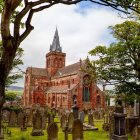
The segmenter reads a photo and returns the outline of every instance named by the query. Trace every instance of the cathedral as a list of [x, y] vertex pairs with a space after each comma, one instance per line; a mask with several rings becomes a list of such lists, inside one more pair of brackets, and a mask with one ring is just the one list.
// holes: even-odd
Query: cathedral
[[105, 106], [105, 96], [104, 92], [100, 90], [95, 82], [87, 82], [90, 76], [82, 71], [81, 72], [81, 67], [85, 66], [86, 65], [85, 61], [80, 61], [76, 63], [66, 66], [65, 67], [65, 62], [66, 54], [62, 50], [59, 39], [58, 30], [56, 29], [53, 40], [52, 44], [50, 46], [50, 50], [46, 55], [46, 64], [45, 68], [29, 67], [27, 68], [25, 76], [25, 81], [23, 97], [23, 105], [26, 107], [30, 107], [35, 104], [40, 104], [41, 106], [45, 106], [57, 108], [62, 107], [60, 108], [68, 109], [70, 110], [74, 103], [75, 98], [77, 100], [77, 104], [80, 109], [89, 109], [104, 108]]

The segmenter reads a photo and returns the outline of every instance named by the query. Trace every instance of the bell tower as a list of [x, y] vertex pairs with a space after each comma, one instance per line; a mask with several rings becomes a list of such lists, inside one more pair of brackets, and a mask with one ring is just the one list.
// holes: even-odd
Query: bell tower
[[46, 54], [46, 68], [50, 75], [50, 76], [54, 76], [58, 69], [61, 68], [65, 67], [65, 59], [66, 53], [63, 53], [62, 51], [62, 47], [60, 45], [59, 37], [57, 27], [56, 29], [53, 40], [52, 44], [50, 46], [50, 52]]

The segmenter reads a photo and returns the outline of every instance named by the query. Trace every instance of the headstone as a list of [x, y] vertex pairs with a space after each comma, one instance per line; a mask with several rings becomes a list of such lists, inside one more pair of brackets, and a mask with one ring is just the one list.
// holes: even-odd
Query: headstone
[[9, 122], [10, 112], [6, 110], [5, 109], [2, 113], [2, 118], [3, 122]]
[[42, 125], [43, 121], [42, 123], [42, 117], [41, 113], [39, 109], [38, 109], [34, 112], [33, 117], [33, 129], [31, 133], [32, 136], [39, 136], [43, 135], [43, 134], [42, 128], [43, 130]]
[[56, 116], [57, 110], [54, 108], [53, 109], [52, 107], [51, 112], [54, 116]]
[[33, 114], [32, 109], [26, 109], [27, 119], [27, 127], [31, 127], [32, 126], [33, 118]]
[[134, 109], [130, 104], [128, 111], [128, 116], [134, 116]]
[[118, 104], [115, 109], [114, 118], [114, 132], [112, 138], [112, 140], [128, 140], [126, 133], [125, 119], [126, 115], [125, 113], [124, 115], [122, 104], [121, 98], [119, 96], [117, 102]]
[[58, 140], [58, 128], [57, 124], [53, 122], [54, 123], [51, 123], [48, 127], [47, 131], [48, 139], [46, 140]]
[[[106, 114], [105, 113], [104, 118], [103, 130], [108, 131], [110, 126], [109, 117], [109, 115]], [[110, 117], [111, 116], [113, 115], [110, 115]]]
[[114, 132], [114, 116], [110, 116], [109, 114], [109, 139], [111, 140], [112, 137]]
[[72, 131], [72, 136], [73, 140], [83, 140], [84, 139], [83, 136], [83, 126], [82, 122], [78, 119], [76, 120], [74, 120]]
[[17, 116], [15, 112], [13, 110], [12, 112], [11, 110], [10, 115], [8, 126], [10, 127], [14, 127], [17, 126]]
[[133, 129], [132, 136], [133, 140], [139, 140], [138, 137], [138, 126], [137, 126]]
[[72, 111], [69, 115], [68, 120], [68, 129], [70, 133], [72, 130], [74, 119], [74, 118]]
[[19, 113], [18, 116], [18, 127], [19, 125], [22, 131], [26, 130], [26, 122], [27, 116], [25, 112], [23, 111]]
[[42, 127], [44, 131], [46, 128], [47, 119], [45, 115], [46, 114], [43, 114], [42, 119]]
[[93, 114], [88, 114], [88, 124], [92, 126], [94, 126]]
[[74, 99], [74, 103], [72, 107], [74, 118], [74, 119], [78, 119], [78, 108], [79, 110], [78, 106], [77, 99], [77, 98]]
[[79, 119], [80, 119], [82, 123], [84, 123], [85, 115], [84, 111], [80, 111], [79, 114]]
[[67, 122], [67, 118], [66, 115], [62, 115], [61, 120], [61, 126], [62, 130], [64, 130], [66, 126]]
[[53, 122], [54, 122], [54, 115], [52, 113], [48, 113], [48, 125]]
[[137, 105], [136, 109], [138, 109], [136, 111], [138, 116], [139, 115], [140, 117], [139, 112], [139, 103], [137, 103], [136, 107]]
[[137, 116], [137, 100], [134, 100], [134, 116]]

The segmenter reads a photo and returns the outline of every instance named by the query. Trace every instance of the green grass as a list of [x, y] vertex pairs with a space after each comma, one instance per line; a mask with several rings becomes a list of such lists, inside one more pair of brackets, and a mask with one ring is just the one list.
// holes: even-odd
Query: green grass
[[[44, 132], [44, 135], [42, 136], [32, 136], [30, 135], [32, 131], [32, 128], [30, 127], [28, 127], [27, 131], [20, 131], [20, 128], [12, 127], [13, 128], [8, 128], [11, 130], [12, 134], [12, 136], [10, 137], [6, 135], [5, 136], [6, 140], [20, 140], [22, 136], [23, 137], [27, 139], [24, 140], [47, 140], [47, 134], [46, 130], [42, 131]], [[97, 131], [84, 131], [84, 140], [109, 140], [108, 133], [108, 132], [103, 131], [102, 128], [103, 121], [96, 121], [95, 124], [95, 126], [99, 128], [99, 130]], [[62, 132], [61, 128], [59, 127], [58, 140], [64, 140], [64, 132]], [[68, 136], [68, 140], [72, 140], [72, 136], [70, 133]], [[55, 121], [59, 122], [58, 121], [60, 120], [56, 118]], [[129, 140], [133, 140], [130, 138], [129, 136]], [[60, 123], [58, 123], [58, 127], [59, 125], [60, 126]]]
[[10, 92], [17, 94], [18, 95], [22, 95], [23, 94], [23, 90], [9, 90], [5, 92], [8, 93], [12, 93]]

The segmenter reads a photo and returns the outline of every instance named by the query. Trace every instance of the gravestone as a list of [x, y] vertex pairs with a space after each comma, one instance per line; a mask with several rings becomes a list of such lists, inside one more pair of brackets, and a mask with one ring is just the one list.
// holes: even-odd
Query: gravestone
[[66, 126], [67, 122], [67, 118], [66, 115], [62, 115], [61, 120], [61, 126], [62, 130], [64, 130]]
[[[109, 115], [105, 114], [104, 117], [104, 119], [103, 130], [108, 131], [110, 126], [109, 119]], [[110, 116], [112, 116], [111, 114]]]
[[54, 116], [56, 116], [57, 110], [54, 108], [53, 109], [52, 107], [51, 112]]
[[96, 109], [94, 112], [94, 117], [95, 119], [99, 119], [99, 113]]
[[78, 119], [76, 120], [74, 120], [72, 131], [72, 139], [75, 140], [83, 140], [84, 139], [83, 136], [83, 126], [82, 122]]
[[62, 116], [64, 113], [64, 109], [60, 107], [58, 109], [58, 116]]
[[48, 127], [47, 131], [48, 139], [46, 140], [58, 140], [58, 128], [57, 124], [53, 122], [54, 123], [50, 123], [50, 125]]
[[84, 111], [80, 111], [79, 114], [79, 119], [80, 119], [82, 123], [84, 123], [85, 115]]
[[134, 106], [133, 108], [130, 104], [128, 111], [128, 118], [130, 116], [134, 116]]
[[42, 119], [42, 126], [43, 130], [46, 130], [46, 127], [47, 119], [45, 115], [46, 114], [43, 114]]
[[32, 126], [33, 118], [33, 114], [32, 109], [26, 109], [27, 121], [27, 127], [31, 127]]
[[137, 115], [139, 115], [140, 117], [139, 112], [139, 103], [137, 103], [136, 108]]
[[69, 114], [68, 121], [68, 131], [71, 132], [72, 130], [74, 120], [74, 116], [72, 112]]
[[18, 116], [18, 127], [19, 125], [22, 131], [26, 130], [26, 122], [27, 116], [25, 112], [23, 111], [19, 113]]
[[17, 126], [17, 116], [15, 112], [13, 111], [11, 111], [10, 114], [8, 126], [10, 127], [14, 127]]
[[93, 114], [88, 114], [88, 125], [94, 126]]
[[110, 140], [111, 140], [112, 137], [114, 132], [114, 117], [111, 115], [109, 115], [109, 132]]
[[114, 132], [112, 138], [112, 140], [128, 140], [126, 133], [126, 132], [125, 128], [126, 130], [125, 121], [126, 114], [123, 113], [123, 109], [122, 102], [120, 97], [118, 97], [117, 103], [119, 104], [115, 107], [114, 118]]
[[138, 137], [138, 127], [137, 126], [133, 129], [132, 136], [133, 140], [139, 140]]
[[10, 112], [6, 110], [2, 111], [2, 118], [3, 122], [9, 122], [10, 114]]
[[48, 126], [49, 124], [54, 122], [54, 115], [52, 113], [48, 113], [48, 117], [47, 115], [48, 119]]
[[33, 117], [33, 128], [31, 134], [33, 136], [39, 136], [43, 135], [42, 126], [43, 121], [42, 123], [42, 117], [41, 113], [39, 109], [38, 109], [34, 112]]
[[77, 99], [76, 97], [74, 100], [74, 102], [72, 107], [74, 119], [78, 119], [78, 109], [79, 111]]

